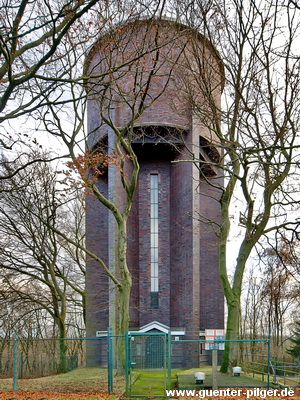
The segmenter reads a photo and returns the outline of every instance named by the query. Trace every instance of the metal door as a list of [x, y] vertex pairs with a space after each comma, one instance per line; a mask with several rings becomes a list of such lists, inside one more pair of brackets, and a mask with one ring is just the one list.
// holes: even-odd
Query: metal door
[[160, 336], [148, 336], [146, 339], [145, 352], [146, 350], [145, 359], [145, 365], [147, 369], [151, 369], [151, 368], [155, 369], [164, 367], [164, 358], [165, 354], [164, 343], [164, 338]]

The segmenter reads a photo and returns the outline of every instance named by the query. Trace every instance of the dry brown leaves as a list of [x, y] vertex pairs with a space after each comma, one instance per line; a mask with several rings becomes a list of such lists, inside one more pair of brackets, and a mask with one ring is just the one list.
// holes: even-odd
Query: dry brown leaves
[[46, 391], [42, 392], [15, 391], [11, 391], [1, 392], [0, 390], [0, 399], [11, 400], [106, 400], [110, 395], [106, 392], [97, 392], [75, 393], [62, 393]]

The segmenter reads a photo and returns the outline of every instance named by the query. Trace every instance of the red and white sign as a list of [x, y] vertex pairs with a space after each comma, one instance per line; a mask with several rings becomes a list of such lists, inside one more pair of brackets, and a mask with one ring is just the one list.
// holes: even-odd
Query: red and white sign
[[223, 343], [214, 343], [214, 341], [221, 340], [219, 341], [224, 340], [225, 336], [225, 334], [224, 329], [206, 329], [205, 332], [205, 340], [209, 342], [205, 343], [205, 349], [208, 350], [218, 349], [219, 350], [224, 350], [225, 346], [223, 341]]
[[205, 332], [205, 336], [215, 337], [218, 336], [223, 336], [223, 337], [225, 336], [225, 332], [224, 329], [206, 329]]

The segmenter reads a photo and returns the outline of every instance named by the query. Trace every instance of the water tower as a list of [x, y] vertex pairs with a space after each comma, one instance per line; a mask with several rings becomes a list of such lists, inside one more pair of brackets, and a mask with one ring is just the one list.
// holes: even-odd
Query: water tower
[[[183, 25], [171, 21], [139, 20], [119, 26], [103, 35], [94, 45], [87, 58], [86, 67], [90, 74], [88, 112], [89, 148], [94, 149], [106, 147], [109, 151], [113, 146], [116, 134], [101, 117], [101, 111], [119, 127], [125, 126], [130, 120], [145, 91], [148, 91], [144, 101], [149, 105], [134, 122], [133, 146], [140, 165], [139, 180], [128, 225], [128, 263], [133, 279], [130, 314], [130, 329], [143, 332], [171, 331], [176, 340], [197, 339], [203, 330], [224, 328], [224, 300], [218, 272], [218, 240], [213, 229], [220, 222], [219, 194], [211, 183], [221, 183], [218, 172], [210, 163], [217, 164], [220, 159], [220, 150], [212, 122], [220, 106], [223, 77], [222, 64], [213, 46], [204, 36]], [[108, 326], [115, 327], [115, 290], [98, 264], [88, 260], [86, 275], [86, 311], [87, 337], [95, 336], [96, 331], [106, 332]], [[115, 238], [116, 232], [112, 215], [94, 198], [88, 195], [86, 210], [86, 245], [98, 254], [113, 268], [115, 257]], [[99, 178], [98, 187], [109, 198], [121, 203], [123, 198], [122, 188], [117, 169], [113, 165]], [[188, 346], [177, 352], [177, 365], [183, 365], [187, 359], [190, 366], [198, 365], [201, 349], [194, 346]], [[106, 361], [105, 348], [93, 341], [87, 341], [88, 365], [98, 365]], [[199, 166], [189, 161], [192, 155], [201, 160]]]

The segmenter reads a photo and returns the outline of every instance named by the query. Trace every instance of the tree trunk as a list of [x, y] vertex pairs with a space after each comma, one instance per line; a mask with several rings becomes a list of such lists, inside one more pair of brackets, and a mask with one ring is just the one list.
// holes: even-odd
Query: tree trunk
[[67, 352], [66, 339], [65, 341], [66, 335], [66, 331], [65, 322], [61, 319], [60, 318], [58, 323], [59, 327], [59, 362], [58, 371], [59, 373], [63, 373], [67, 372]]
[[[226, 340], [234, 340], [238, 339], [239, 328], [240, 312], [240, 299], [236, 297], [235, 299], [228, 304], [228, 316], [227, 321]], [[237, 365], [238, 357], [238, 342], [225, 342], [225, 349], [223, 355], [222, 363], [220, 371], [224, 373], [230, 372], [231, 368]]]
[[[119, 287], [118, 312], [118, 320], [117, 333], [123, 336], [129, 328], [130, 316], [130, 297], [132, 284], [132, 280], [130, 272], [128, 268], [126, 257], [127, 251], [127, 229], [126, 218], [119, 224], [118, 229], [118, 261], [120, 273], [122, 278], [122, 282]], [[117, 341], [117, 346], [116, 362], [117, 370], [120, 374], [124, 373], [125, 367], [126, 358], [125, 351], [125, 342], [124, 337], [118, 337], [116, 343]]]
[[[123, 335], [129, 328], [129, 308], [130, 300], [131, 284], [123, 282], [122, 290], [120, 290], [119, 295], [119, 302], [118, 300], [119, 308], [119, 334]], [[116, 358], [116, 365], [118, 374], [123, 374], [125, 370], [126, 357], [125, 350], [125, 341], [123, 336], [119, 336], [121, 337], [117, 337], [116, 344], [116, 351], [117, 349]]]
[[86, 328], [86, 293], [84, 290], [84, 292], [81, 296], [82, 300], [83, 316], [84, 327]]

